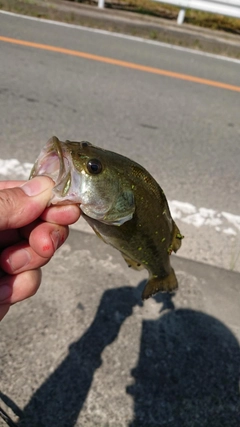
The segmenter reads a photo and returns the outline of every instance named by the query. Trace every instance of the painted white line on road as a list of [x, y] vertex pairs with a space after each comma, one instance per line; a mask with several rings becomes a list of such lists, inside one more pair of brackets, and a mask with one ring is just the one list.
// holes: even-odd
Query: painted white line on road
[[234, 63], [240, 64], [240, 59], [223, 56], [201, 51], [183, 47], [154, 40], [151, 40], [135, 36], [98, 29], [77, 25], [51, 20], [23, 15], [18, 14], [11, 12], [0, 10], [0, 13], [11, 16], [49, 24], [54, 25], [75, 29], [83, 31], [86, 31], [103, 35], [116, 37], [133, 41], [138, 42], [144, 43], [170, 49], [211, 58]]
[[180, 220], [185, 223], [199, 228], [203, 226], [207, 226], [215, 229], [216, 232], [222, 232], [225, 234], [232, 236], [237, 236], [240, 231], [240, 216], [225, 212], [221, 212], [211, 209], [203, 207], [198, 208], [195, 206], [189, 203], [178, 201], [172, 200], [174, 201], [169, 201], [169, 205], [172, 215], [175, 220]]
[[[219, 233], [223, 233], [233, 237], [239, 235], [240, 231], [240, 216], [229, 213], [225, 211], [221, 212], [211, 209], [203, 207], [198, 208], [192, 204], [180, 201], [172, 200], [169, 204], [172, 215], [175, 220], [179, 220], [189, 225], [199, 228], [203, 226], [210, 227]], [[13, 180], [22, 179], [28, 179], [32, 168], [33, 164], [29, 163], [22, 163], [15, 159], [5, 159], [7, 160], [0, 159], [0, 179], [9, 179]]]
[[8, 177], [8, 179], [12, 179], [12, 175], [19, 179], [28, 179], [31, 170], [33, 166], [33, 164], [29, 163], [20, 163], [19, 160], [15, 159], [8, 159], [6, 160], [0, 159], [0, 176]]

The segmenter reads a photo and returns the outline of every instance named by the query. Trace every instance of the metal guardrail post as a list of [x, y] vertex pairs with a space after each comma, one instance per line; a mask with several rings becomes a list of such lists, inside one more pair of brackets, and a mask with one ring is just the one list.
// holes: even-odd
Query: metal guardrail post
[[105, 0], [98, 0], [98, 7], [100, 8], [104, 8], [104, 6]]
[[185, 17], [185, 13], [186, 11], [185, 9], [181, 9], [179, 12], [177, 20], [177, 24], [181, 25], [184, 21]]

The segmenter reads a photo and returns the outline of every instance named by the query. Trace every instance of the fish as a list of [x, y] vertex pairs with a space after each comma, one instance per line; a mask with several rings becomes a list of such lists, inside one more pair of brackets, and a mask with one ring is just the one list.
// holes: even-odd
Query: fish
[[138, 270], [145, 269], [150, 273], [141, 298], [145, 300], [159, 292], [173, 292], [178, 288], [178, 282], [174, 270], [170, 263], [170, 256], [173, 251], [177, 252], [180, 247], [183, 236], [172, 218], [166, 197], [161, 187], [145, 168], [134, 161], [120, 154], [95, 146], [87, 141], [61, 141], [54, 135], [43, 148], [35, 162], [30, 175], [30, 179], [36, 176], [43, 175], [50, 177], [54, 182], [50, 204], [78, 204], [84, 218], [92, 228], [98, 237], [118, 250], [121, 254], [129, 267]]

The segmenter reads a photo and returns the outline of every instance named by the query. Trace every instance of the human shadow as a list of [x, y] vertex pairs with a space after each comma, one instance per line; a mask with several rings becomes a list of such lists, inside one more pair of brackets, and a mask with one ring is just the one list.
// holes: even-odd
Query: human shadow
[[198, 311], [187, 309], [174, 309], [174, 305], [170, 294], [157, 295], [158, 300], [167, 311], [156, 320], [143, 320], [139, 358], [137, 367], [132, 370], [132, 375], [135, 381], [133, 385], [127, 387], [127, 391], [134, 399], [134, 418], [128, 427], [144, 426], [149, 427], [240, 427], [239, 379], [240, 368], [240, 347], [235, 337], [226, 326], [215, 318]]
[[[199, 311], [174, 308], [174, 294], [159, 294], [154, 298], [159, 304], [159, 318], [152, 320], [143, 320], [138, 365], [131, 371], [135, 383], [127, 388], [127, 393], [132, 396], [134, 403], [134, 416], [128, 427], [240, 427], [239, 387], [238, 389], [240, 357], [240, 348], [236, 339], [229, 329], [216, 319]], [[19, 417], [18, 427], [74, 427], [91, 386], [95, 371], [102, 365], [101, 355], [105, 348], [116, 339], [123, 323], [132, 313], [134, 306], [141, 305], [141, 292], [145, 282], [141, 282], [137, 288], [125, 287], [104, 291], [95, 318], [86, 332], [74, 343], [70, 345], [69, 354], [33, 395], [22, 412], [8, 397], [1, 395], [2, 399]]]
[[106, 346], [110, 345], [117, 337], [122, 324], [131, 315], [134, 306], [141, 304], [141, 294], [143, 283], [136, 288], [127, 286], [105, 291], [102, 297], [95, 317], [92, 323], [88, 329], [79, 340], [70, 345], [68, 355], [65, 359], [47, 379], [33, 395], [28, 403], [20, 415], [18, 425], [20, 427], [74, 427], [90, 388], [95, 371], [100, 367], [102, 362], [101, 355]]

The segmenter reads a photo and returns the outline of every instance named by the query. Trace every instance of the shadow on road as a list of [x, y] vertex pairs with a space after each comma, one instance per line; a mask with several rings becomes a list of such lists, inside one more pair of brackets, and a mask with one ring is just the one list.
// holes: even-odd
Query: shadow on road
[[240, 402], [239, 385], [240, 349], [237, 341], [231, 332], [218, 320], [201, 312], [188, 309], [179, 309], [165, 313], [159, 320], [144, 320], [142, 326], [142, 332], [139, 358], [137, 367], [131, 371], [136, 383], [127, 388], [127, 392], [133, 397], [135, 417], [128, 427], [142, 426], [155, 427], [160, 426], [183, 427], [240, 427]]
[[[218, 320], [201, 312], [188, 309], [175, 309], [171, 296], [165, 294], [156, 296], [161, 311], [166, 310], [157, 320], [143, 320], [138, 366], [131, 371], [135, 383], [127, 388], [127, 392], [133, 397], [135, 413], [129, 427], [141, 426], [152, 427], [159, 426], [176, 427], [181, 426], [188, 427], [239, 427], [239, 418], [240, 412], [238, 383], [239, 379], [240, 349], [237, 341], [231, 332]], [[137, 288], [127, 287], [107, 290], [102, 297], [94, 321], [84, 335], [70, 346], [68, 355], [65, 359], [34, 394], [20, 415], [18, 427], [74, 427], [90, 388], [95, 370], [101, 366], [101, 355], [106, 346], [112, 343], [117, 337], [121, 326], [127, 317], [131, 315], [134, 306], [139, 304], [143, 282]], [[9, 402], [9, 406], [15, 406]]]
[[142, 285], [140, 285], [141, 290], [131, 287], [123, 287], [105, 291], [101, 299], [94, 321], [84, 335], [77, 341], [70, 346], [69, 353], [67, 357], [34, 394], [28, 404], [24, 409], [18, 425], [22, 427], [73, 427], [75, 424], [90, 389], [95, 371], [101, 366], [101, 355], [106, 346], [110, 345], [117, 337], [121, 326], [127, 317], [131, 316], [132, 312], [134, 306], [141, 304], [141, 296]]

